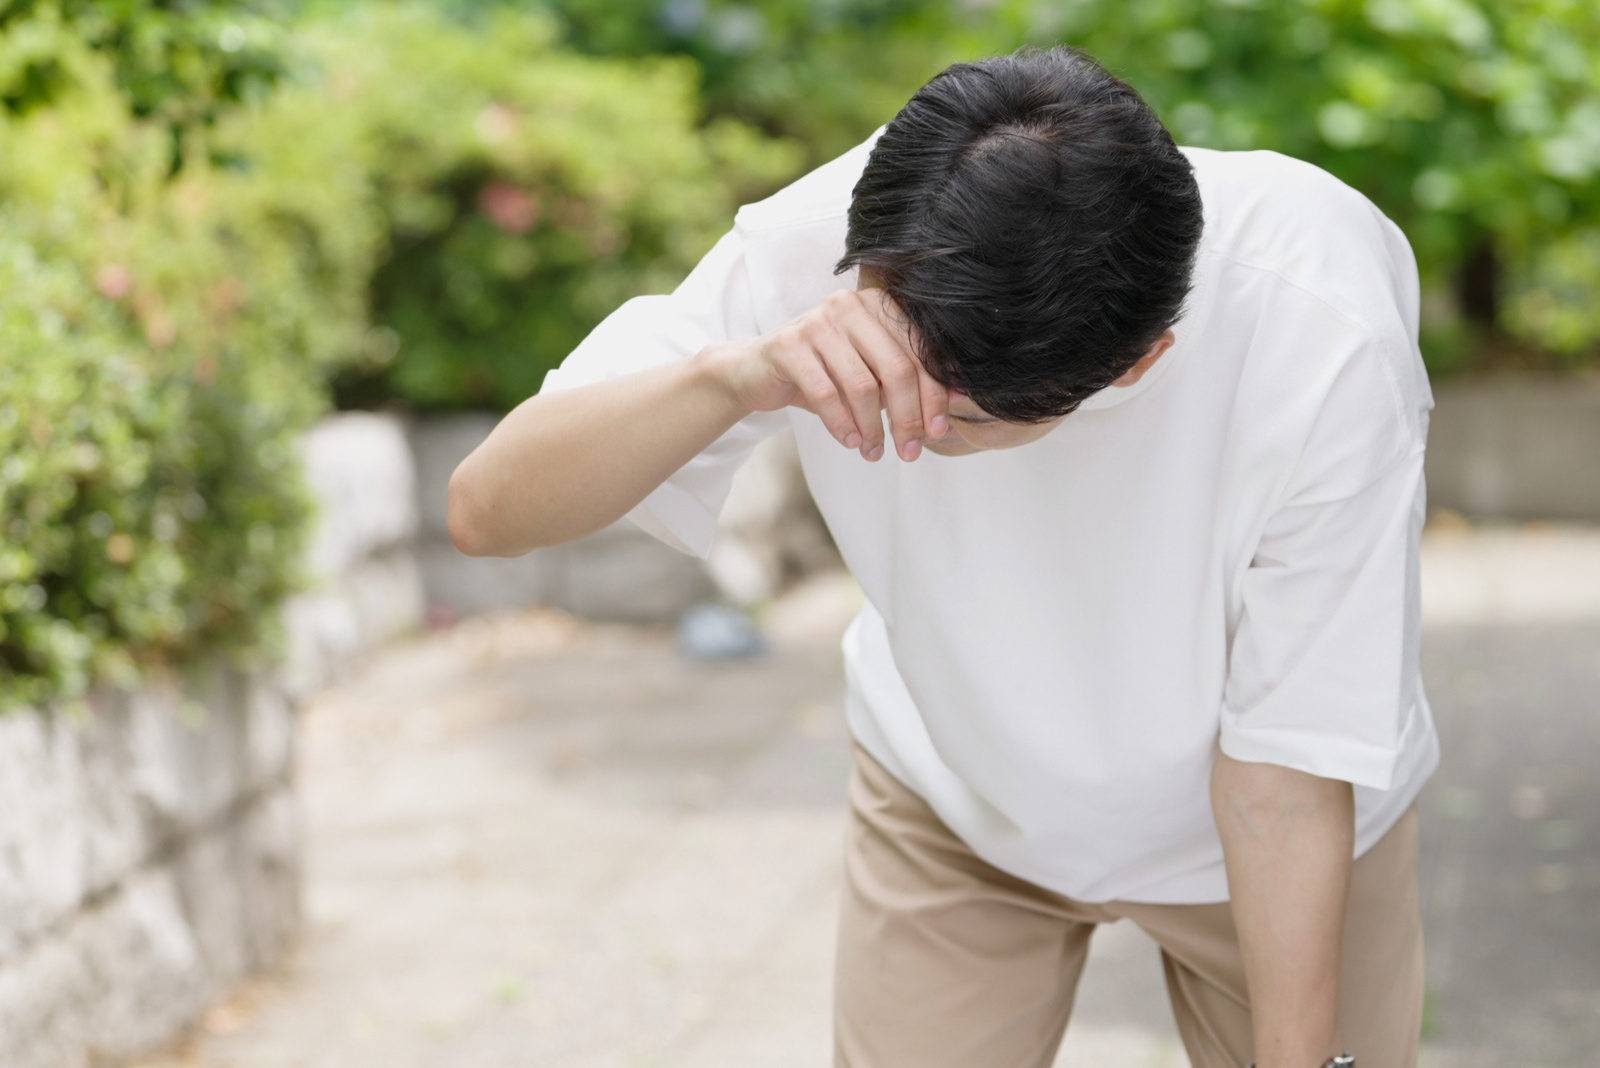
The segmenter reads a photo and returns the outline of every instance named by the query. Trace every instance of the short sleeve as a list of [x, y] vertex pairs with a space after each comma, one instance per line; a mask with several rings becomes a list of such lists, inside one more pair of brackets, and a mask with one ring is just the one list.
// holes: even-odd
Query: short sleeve
[[[541, 393], [575, 388], [691, 356], [711, 342], [759, 334], [749, 287], [742, 237], [737, 229], [725, 235], [672, 294], [640, 297], [628, 301], [600, 323], [561, 365], [547, 374]], [[784, 413], [757, 413], [742, 421], [668, 479], [627, 516], [635, 524], [678, 550], [703, 557], [709, 554], [718, 517], [737, 470], [758, 442], [788, 425]]]
[[1351, 362], [1337, 377], [1310, 432], [1281, 505], [1269, 516], [1241, 585], [1241, 611], [1232, 641], [1220, 728], [1220, 749], [1237, 760], [1277, 764], [1382, 790], [1390, 789], [1402, 751], [1402, 733], [1418, 696], [1417, 663], [1420, 630], [1419, 539], [1425, 508], [1423, 466], [1426, 410], [1408, 410], [1388, 378], [1393, 367], [1370, 353]]

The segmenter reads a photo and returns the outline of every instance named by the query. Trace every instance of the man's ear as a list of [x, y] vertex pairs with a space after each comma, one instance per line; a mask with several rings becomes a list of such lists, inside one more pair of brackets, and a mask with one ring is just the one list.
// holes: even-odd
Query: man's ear
[[1173, 331], [1169, 329], [1162, 334], [1150, 347], [1145, 354], [1126, 372], [1111, 384], [1117, 387], [1127, 387], [1136, 384], [1156, 361], [1174, 344], [1176, 339]]

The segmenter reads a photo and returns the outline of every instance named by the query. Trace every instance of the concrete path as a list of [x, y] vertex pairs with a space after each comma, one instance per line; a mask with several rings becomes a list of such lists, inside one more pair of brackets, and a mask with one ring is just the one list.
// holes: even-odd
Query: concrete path
[[[836, 636], [850, 608], [851, 587], [838, 581], [819, 583], [778, 605], [768, 623], [779, 643], [762, 662], [706, 665], [683, 661], [664, 632], [586, 626], [540, 611], [477, 621], [388, 650], [306, 712], [301, 756], [309, 846], [308, 925], [300, 947], [279, 969], [210, 1014], [185, 1047], [147, 1062], [165, 1068], [815, 1068], [829, 1063], [828, 994], [846, 756]], [[1570, 530], [1442, 528], [1430, 531], [1425, 568], [1429, 622], [1426, 671], [1449, 755], [1425, 805], [1424, 857], [1432, 986], [1427, 1061], [1434, 1068], [1591, 1066], [1600, 1043], [1600, 652], [1600, 533]], [[1171, 1026], [1153, 945], [1126, 923], [1097, 932], [1074, 1021], [1057, 1064], [1082, 1068], [1186, 1066]]]

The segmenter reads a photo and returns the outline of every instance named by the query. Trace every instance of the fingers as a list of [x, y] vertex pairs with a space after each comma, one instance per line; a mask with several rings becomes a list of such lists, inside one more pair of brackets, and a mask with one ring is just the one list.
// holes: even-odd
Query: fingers
[[925, 371], [912, 353], [907, 326], [880, 291], [839, 291], [771, 337], [768, 357], [775, 370], [799, 391], [799, 405], [817, 414], [832, 435], [846, 447], [858, 448], [865, 459], [878, 460], [884, 453], [883, 411], [887, 410], [897, 454], [908, 463], [920, 456], [924, 441], [940, 439], [948, 430], [948, 391]]
[[847, 448], [856, 448], [862, 444], [863, 436], [857, 427], [853, 414], [841, 395], [832, 377], [797, 323], [775, 335], [769, 350], [769, 358], [781, 376], [794, 384], [801, 397], [800, 406], [817, 415], [834, 438]]
[[917, 366], [922, 416], [927, 441], [939, 441], [949, 432], [948, 412], [950, 396], [948, 388], [928, 374], [919, 361], [915, 361]]
[[920, 454], [923, 443], [940, 439], [948, 430], [948, 390], [924, 369], [913, 351], [909, 325], [882, 290], [870, 289], [856, 295], [861, 299], [860, 313], [848, 317], [851, 339], [882, 384], [891, 429], [900, 457], [910, 462]]
[[885, 405], [886, 393], [879, 376], [848, 337], [830, 324], [816, 324], [812, 343], [850, 412], [854, 424], [860, 434], [859, 448], [863, 458], [874, 462], [882, 457], [884, 444], [883, 423], [880, 413]]

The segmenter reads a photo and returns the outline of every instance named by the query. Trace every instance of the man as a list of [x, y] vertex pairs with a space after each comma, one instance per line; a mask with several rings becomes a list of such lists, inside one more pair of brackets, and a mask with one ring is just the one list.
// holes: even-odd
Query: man
[[1437, 762], [1437, 743], [1418, 677], [1417, 541], [1423, 513], [1422, 457], [1430, 395], [1416, 348], [1417, 280], [1406, 240], [1366, 199], [1315, 168], [1274, 154], [1180, 150], [1135, 93], [1082, 54], [1060, 48], [954, 66], [924, 87], [876, 139], [739, 214], [735, 226], [672, 296], [635, 299], [616, 311], [458, 470], [449, 489], [452, 538], [472, 555], [514, 555], [593, 532], [626, 514], [674, 546], [705, 554], [734, 469], [761, 436], [793, 426], [810, 486], [867, 603], [845, 639], [849, 719], [857, 751], [836, 982], [836, 1064], [853, 1068], [1005, 1068], [1051, 1064], [1094, 925], [1132, 918], [1160, 943], [1178, 1026], [1195, 1068], [1317, 1068], [1348, 1050], [1370, 1068], [1414, 1064], [1423, 990], [1413, 801]]

